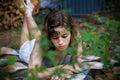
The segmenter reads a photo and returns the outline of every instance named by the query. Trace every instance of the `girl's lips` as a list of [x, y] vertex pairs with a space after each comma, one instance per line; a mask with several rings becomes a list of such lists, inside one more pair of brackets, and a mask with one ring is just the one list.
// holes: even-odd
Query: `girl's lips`
[[66, 47], [64, 46], [57, 46], [61, 49], [64, 49]]

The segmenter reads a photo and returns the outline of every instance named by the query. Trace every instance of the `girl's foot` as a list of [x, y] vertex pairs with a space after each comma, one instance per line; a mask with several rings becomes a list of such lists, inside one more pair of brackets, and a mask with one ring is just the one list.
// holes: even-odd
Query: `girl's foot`
[[31, 16], [32, 14], [33, 8], [34, 10], [34, 5], [32, 4], [30, 0], [22, 0], [24, 5], [26, 8], [25, 16], [26, 15], [27, 16]]

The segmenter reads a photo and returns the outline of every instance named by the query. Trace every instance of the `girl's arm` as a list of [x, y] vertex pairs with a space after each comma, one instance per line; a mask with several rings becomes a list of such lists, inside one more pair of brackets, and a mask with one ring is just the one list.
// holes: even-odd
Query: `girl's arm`
[[[59, 65], [54, 67], [48, 68], [43, 72], [38, 72], [37, 74], [38, 78], [42, 79], [52, 77], [50, 76], [55, 76], [53, 74], [56, 69], [63, 69], [65, 70], [65, 73], [61, 73], [60, 75], [61, 77], [65, 77], [69, 75], [73, 74], [73, 72], [80, 72], [81, 70], [77, 64], [75, 64], [75, 68], [74, 68], [70, 65], [64, 64], [66, 65], [62, 64], [64, 65]], [[61, 70], [59, 70], [59, 71], [60, 71]]]
[[[55, 76], [53, 74], [56, 69], [61, 69], [61, 68], [65, 70], [67, 72], [62, 74], [61, 72], [60, 77], [63, 77], [64, 78], [75, 73], [79, 73], [84, 71], [84, 69], [83, 69], [78, 65], [80, 64], [75, 64], [74, 67], [71, 65], [65, 64], [67, 65], [61, 65], [50, 68], [47, 68], [46, 71], [42, 72], [38, 72], [37, 74], [38, 78], [42, 79], [49, 78], [52, 76]], [[103, 64], [99, 62], [86, 62], [81, 64], [87, 69], [102, 69]], [[58, 76], [58, 75], [57, 74], [57, 76]]]

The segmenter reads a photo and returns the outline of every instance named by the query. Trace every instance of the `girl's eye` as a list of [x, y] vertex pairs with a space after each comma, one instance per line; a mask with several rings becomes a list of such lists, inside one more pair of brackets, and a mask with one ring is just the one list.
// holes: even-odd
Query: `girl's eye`
[[63, 38], [67, 38], [68, 36], [68, 34], [66, 34], [62, 35]]

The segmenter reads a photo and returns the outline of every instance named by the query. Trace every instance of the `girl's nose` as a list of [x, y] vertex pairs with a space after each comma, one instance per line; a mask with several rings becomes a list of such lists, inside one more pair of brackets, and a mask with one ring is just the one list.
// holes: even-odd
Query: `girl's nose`
[[58, 41], [59, 45], [63, 44], [63, 42], [64, 42], [62, 38], [60, 37]]

